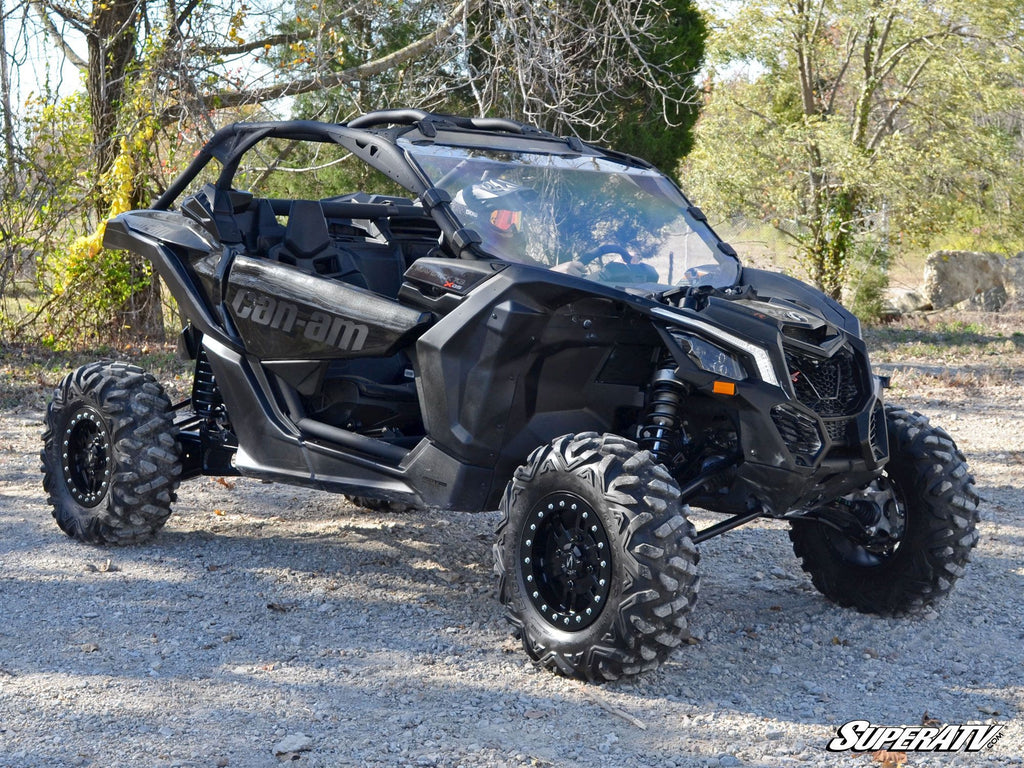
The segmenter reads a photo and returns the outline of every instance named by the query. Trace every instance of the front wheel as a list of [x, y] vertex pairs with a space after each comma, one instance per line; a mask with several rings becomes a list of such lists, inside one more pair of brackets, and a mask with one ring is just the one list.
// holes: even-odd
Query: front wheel
[[891, 454], [882, 477], [866, 489], [850, 497], [871, 498], [885, 510], [883, 527], [887, 529], [885, 537], [870, 539], [849, 534], [812, 520], [794, 520], [790, 532], [794, 550], [819, 591], [834, 602], [863, 612], [893, 615], [921, 612], [948, 593], [963, 573], [977, 539], [978, 497], [964, 457], [946, 431], [931, 426], [925, 416], [887, 405], [886, 415]]
[[158, 381], [139, 367], [119, 362], [97, 362], [82, 367], [64, 377], [48, 407], [41, 455], [44, 487], [57, 524], [69, 537], [95, 544], [127, 544], [151, 537], [167, 520], [181, 472], [180, 449], [176, 441], [169, 401]]
[[679, 499], [679, 488], [666, 469], [633, 442], [616, 436], [589, 433], [564, 436], [534, 451], [507, 487], [501, 505], [503, 517], [495, 550], [500, 599], [529, 656], [548, 669], [568, 676], [605, 681], [655, 668], [688, 636], [687, 615], [696, 599], [698, 551], [692, 541], [694, 530]]

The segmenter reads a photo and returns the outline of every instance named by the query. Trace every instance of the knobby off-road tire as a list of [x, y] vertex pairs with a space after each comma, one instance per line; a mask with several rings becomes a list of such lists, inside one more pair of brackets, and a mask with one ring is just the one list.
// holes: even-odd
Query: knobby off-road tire
[[687, 615], [695, 602], [699, 583], [693, 525], [686, 518], [687, 507], [679, 502], [679, 488], [667, 470], [631, 441], [616, 436], [586, 433], [564, 436], [535, 450], [507, 486], [501, 505], [503, 517], [494, 549], [500, 600], [528, 655], [545, 667], [560, 674], [597, 681], [611, 680], [655, 668], [688, 636]]
[[396, 514], [408, 513], [417, 511], [418, 507], [414, 505], [401, 502], [378, 499], [368, 497], [348, 495], [346, 494], [345, 499], [355, 506], [360, 507], [375, 512], [391, 513]]
[[794, 550], [818, 591], [838, 604], [864, 612], [886, 615], [912, 614], [923, 611], [950, 592], [956, 580], [963, 574], [972, 549], [978, 541], [978, 497], [963, 454], [944, 430], [931, 426], [925, 416], [887, 405], [886, 416], [891, 455], [884, 471], [906, 516], [906, 530], [891, 552], [879, 554], [860, 546], [834, 529], [812, 521], [793, 521], [790, 534]]
[[95, 544], [127, 544], [147, 539], [163, 526], [169, 515], [181, 472], [180, 449], [176, 441], [169, 401], [158, 381], [137, 366], [116, 362], [100, 362], [86, 365], [67, 375], [58, 386], [48, 407], [41, 455], [44, 487], [56, 522], [72, 538]]

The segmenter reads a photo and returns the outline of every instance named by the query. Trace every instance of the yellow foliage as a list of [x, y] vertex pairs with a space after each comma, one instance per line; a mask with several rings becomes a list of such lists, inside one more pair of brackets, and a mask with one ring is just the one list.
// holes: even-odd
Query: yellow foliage
[[132, 209], [138, 182], [140, 159], [147, 155], [156, 131], [156, 118], [145, 119], [139, 130], [129, 136], [122, 137], [119, 146], [119, 152], [110, 169], [101, 177], [100, 186], [109, 202], [107, 213], [92, 233], [75, 239], [69, 247], [65, 273], [57, 281], [53, 289], [56, 295], [62, 295], [75, 280], [88, 270], [88, 265], [103, 251], [103, 239], [107, 220]]

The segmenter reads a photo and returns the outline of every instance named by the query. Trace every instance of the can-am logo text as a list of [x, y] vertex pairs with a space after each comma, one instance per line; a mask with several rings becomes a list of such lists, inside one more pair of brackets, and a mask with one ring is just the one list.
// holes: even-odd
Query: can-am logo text
[[343, 350], [358, 351], [364, 348], [369, 331], [368, 326], [318, 310], [305, 314], [298, 305], [251, 290], [239, 289], [235, 294], [231, 303], [238, 319], [244, 319], [291, 335], [301, 329], [303, 338], [313, 342], [325, 344]]
[[825, 748], [831, 752], [853, 751], [858, 752], [894, 751], [907, 752], [977, 752], [998, 742], [1003, 725], [887, 726], [874, 725], [864, 720], [855, 720], [846, 723], [837, 730], [837, 736], [829, 741]]

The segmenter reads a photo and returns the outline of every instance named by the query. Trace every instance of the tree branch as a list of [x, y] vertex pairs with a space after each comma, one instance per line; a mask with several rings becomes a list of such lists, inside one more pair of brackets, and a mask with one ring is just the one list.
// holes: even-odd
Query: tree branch
[[[469, 6], [477, 6], [483, 0], [462, 0], [433, 31], [400, 49], [374, 60], [336, 73], [299, 78], [270, 86], [241, 90], [223, 90], [200, 95], [200, 99], [211, 109], [221, 109], [238, 107], [250, 103], [261, 103], [288, 96], [293, 96], [339, 86], [343, 84], [375, 76], [421, 55], [435, 46], [461, 21], [464, 10]], [[185, 107], [169, 107], [162, 116], [164, 121], [177, 119]]]
[[866, 148], [872, 152], [876, 149], [883, 136], [891, 130], [893, 121], [896, 115], [906, 102], [918, 79], [932, 58], [930, 55], [924, 58], [908, 79], [903, 88], [903, 94], [897, 98], [876, 130]]
[[882, 59], [888, 40], [895, 17], [895, 10], [891, 10], [886, 18], [884, 27], [879, 37], [874, 58], [874, 68], [877, 69]]
[[849, 32], [846, 44], [846, 54], [839, 71], [834, 80], [834, 84], [828, 99], [824, 112], [828, 115], [834, 114], [835, 101], [840, 90], [840, 87], [851, 62], [858, 41], [860, 37], [860, 30]]
[[923, 43], [929, 43], [935, 40], [950, 37], [967, 37], [963, 34], [964, 26], [955, 26], [939, 31], [921, 35], [906, 41], [892, 51], [883, 61], [879, 62], [876, 72], [882, 72], [876, 76], [881, 80], [885, 78], [898, 64], [906, 53], [912, 48]]
[[179, 13], [173, 16], [173, 22], [168, 33], [168, 40], [182, 39], [185, 36], [180, 28], [199, 4], [200, 0], [189, 0], [183, 10]]
[[[74, 66], [84, 73], [88, 70], [88, 64], [72, 49], [47, 13], [47, 7], [41, 2], [34, 0], [30, 3], [37, 14], [46, 33]], [[78, 21], [62, 14], [58, 9], [57, 13], [70, 23]]]
[[303, 32], [283, 33], [274, 35], [232, 46], [202, 46], [197, 49], [198, 54], [204, 56], [227, 56], [247, 53], [270, 46], [284, 45], [308, 40], [319, 34], [323, 29], [335, 26], [358, 13], [360, 5], [353, 4], [342, 12]]

